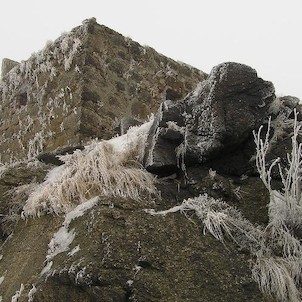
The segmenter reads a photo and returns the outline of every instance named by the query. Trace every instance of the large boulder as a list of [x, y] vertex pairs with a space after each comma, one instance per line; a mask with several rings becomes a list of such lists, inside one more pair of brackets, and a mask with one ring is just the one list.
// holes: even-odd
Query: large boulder
[[[6, 276], [0, 288], [4, 301], [9, 301], [11, 297], [19, 288], [22, 282], [24, 286], [21, 301], [27, 301], [28, 293], [34, 283], [36, 290], [33, 301], [45, 302], [54, 301], [60, 302], [75, 301], [135, 301], [139, 302], [154, 301], [202, 301], [239, 302], [243, 301], [260, 302], [268, 301], [260, 292], [256, 283], [252, 280], [247, 255], [238, 251], [232, 243], [225, 245], [216, 241], [210, 234], [202, 236], [202, 226], [193, 216], [191, 220], [179, 212], [165, 216], [153, 216], [145, 212], [145, 208], [165, 209], [167, 203], [158, 204], [115, 198], [117, 199], [101, 199], [99, 203], [80, 217], [76, 217], [71, 221], [68, 231], [74, 235], [74, 239], [66, 250], [62, 250], [51, 259], [52, 263], [50, 270], [44, 270], [45, 274], [40, 274], [46, 264], [45, 260], [48, 242], [60, 228], [62, 221], [58, 218], [43, 217], [35, 220], [29, 220], [26, 226], [22, 220], [19, 224], [14, 235], [15, 240], [8, 241], [2, 252], [4, 257], [1, 262], [0, 275]], [[13, 254], [18, 250], [18, 256]]]
[[[180, 102], [165, 101], [160, 108], [148, 140], [147, 151], [145, 162], [146, 167], [151, 171], [163, 170], [167, 166], [177, 166], [177, 158], [185, 155], [186, 164], [202, 163], [233, 150], [241, 144], [250, 136], [252, 131], [260, 126], [267, 117], [268, 108], [275, 97], [273, 84], [258, 77], [256, 71], [250, 67], [239, 63], [223, 63], [213, 68], [207, 79], [198, 85], [197, 89]], [[169, 151], [169, 158], [165, 159], [161, 156], [163, 148]], [[167, 134], [173, 131], [173, 135]]]

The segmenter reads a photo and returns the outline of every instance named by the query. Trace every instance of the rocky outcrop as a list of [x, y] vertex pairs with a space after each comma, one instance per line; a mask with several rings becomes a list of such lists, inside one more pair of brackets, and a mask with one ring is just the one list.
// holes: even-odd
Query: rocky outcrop
[[59, 148], [53, 151], [47, 152], [43, 152], [37, 155], [37, 160], [38, 160], [43, 163], [47, 164], [58, 165], [56, 166], [61, 165], [64, 163], [59, 157], [63, 155], [70, 154], [74, 153], [76, 150], [83, 150], [84, 148], [84, 146], [67, 146], [65, 147]]
[[208, 78], [193, 92], [180, 102], [165, 101], [161, 107], [148, 140], [148, 146], [147, 155], [145, 160], [146, 168], [152, 171], [157, 171], [177, 168], [179, 157], [184, 157], [186, 164], [204, 163], [232, 151], [245, 142], [252, 132], [265, 122], [270, 105], [275, 98], [273, 84], [257, 77], [256, 71], [245, 65], [234, 63], [224, 63], [213, 68]]
[[23, 207], [28, 197], [34, 186], [43, 181], [50, 167], [41, 163], [37, 163], [31, 166], [25, 163], [20, 163], [10, 167], [1, 167], [0, 184], [0, 245], [4, 242], [7, 237], [11, 235], [16, 225], [20, 219], [20, 215]]
[[[12, 280], [16, 284], [26, 281], [24, 293], [30, 289], [33, 282], [37, 290], [34, 296], [34, 301], [122, 301], [239, 301], [267, 301], [258, 290], [257, 286], [251, 277], [246, 255], [237, 251], [233, 245], [218, 244], [211, 235], [202, 236], [202, 230], [198, 224], [194, 224], [181, 214], [164, 217], [154, 217], [144, 212], [144, 208], [154, 207], [154, 204], [117, 199], [103, 200], [88, 213], [74, 220], [70, 226], [77, 235], [68, 252], [79, 248], [71, 255], [64, 253], [57, 255], [53, 260], [53, 264], [47, 278], [42, 275], [38, 284], [35, 276], [39, 276], [45, 264], [45, 253], [48, 241], [58, 226], [58, 219], [30, 220], [26, 226], [22, 223], [18, 225], [16, 243], [20, 251], [17, 258], [11, 264], [9, 253], [17, 249], [8, 241], [1, 265], [7, 272], [5, 278]], [[5, 298], [19, 288], [11, 286], [2, 289]], [[29, 276], [28, 267], [31, 263], [32, 259], [36, 259]], [[41, 236], [39, 232], [43, 227], [46, 233]], [[162, 203], [155, 207], [166, 207]]]
[[[274, 216], [271, 201], [274, 197], [282, 198], [282, 184], [277, 169], [272, 171], [272, 185], [275, 190], [270, 192], [259, 177], [255, 164], [255, 145], [252, 131], [263, 125], [263, 138], [271, 115], [267, 165], [279, 155], [282, 170], [287, 164], [286, 149], [290, 153], [292, 128], [297, 111], [301, 112], [299, 101], [293, 97], [275, 98], [273, 84], [258, 77], [256, 71], [246, 65], [229, 62], [214, 67], [209, 76], [165, 57], [96, 23], [94, 19], [89, 19], [81, 26], [47, 46], [45, 50], [17, 66], [5, 75], [1, 87], [3, 104], [13, 104], [11, 112], [2, 106], [2, 138], [0, 151], [6, 159], [13, 154], [20, 158], [25, 155], [26, 160], [2, 165], [0, 180], [0, 301], [57, 302], [79, 301], [172, 301], [232, 301], [295, 302], [299, 300], [299, 272], [297, 268], [302, 258], [302, 252], [299, 218], [295, 216], [295, 225], [284, 222], [285, 227], [280, 234], [273, 224]], [[145, 123], [141, 121], [151, 112], [155, 112], [154, 118]], [[92, 137], [103, 139], [86, 145], [85, 140]], [[6, 154], [2, 151], [9, 146], [12, 150]], [[107, 140], [118, 133], [125, 135]]]

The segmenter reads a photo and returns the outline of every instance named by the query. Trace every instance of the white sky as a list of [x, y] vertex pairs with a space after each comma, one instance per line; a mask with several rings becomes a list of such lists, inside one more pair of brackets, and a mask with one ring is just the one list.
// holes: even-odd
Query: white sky
[[234, 61], [249, 65], [257, 70], [259, 76], [274, 83], [277, 94], [292, 95], [299, 97], [302, 101], [302, 0], [150, 0], [54, 0], [50, 1], [36, 0], [7, 0], [0, 3], [0, 36], [1, 40], [0, 51], [0, 59], [7, 57], [17, 61], [26, 60], [32, 53], [42, 49], [48, 40], [55, 40], [61, 33], [81, 24], [82, 20], [92, 17], [96, 17], [98, 23], [103, 24], [144, 45], [149, 45], [161, 53], [174, 59], [182, 61], [198, 68], [206, 72], [210, 72], [211, 68], [220, 63], [228, 61]]

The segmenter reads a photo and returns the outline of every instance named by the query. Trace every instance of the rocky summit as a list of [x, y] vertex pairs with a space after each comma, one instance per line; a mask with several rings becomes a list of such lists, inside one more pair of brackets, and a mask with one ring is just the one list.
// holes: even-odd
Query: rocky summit
[[32, 55], [27, 61], [23, 61], [7, 72], [16, 62], [5, 59], [2, 65], [2, 80], [0, 88], [1, 114], [1, 121], [0, 130], [2, 135], [0, 149], [6, 150], [2, 154], [2, 161], [7, 162], [18, 159], [24, 160], [35, 156], [44, 151], [52, 151], [63, 146], [77, 146], [84, 143], [93, 138], [108, 139], [119, 133], [120, 127], [124, 128], [130, 118], [140, 121], [144, 121], [157, 110], [161, 102], [166, 99], [180, 100], [188, 93], [194, 89], [197, 83], [205, 79], [206, 74], [185, 64], [176, 62], [158, 53], [150, 47], [144, 47], [104, 26], [99, 25], [91, 19], [84, 21], [82, 25], [63, 35], [53, 42], [49, 42], [44, 49]]
[[233, 62], [226, 62], [214, 67], [208, 75], [190, 66], [170, 59], [99, 24], [92, 18], [47, 45], [28, 59], [20, 63], [7, 59], [3, 60], [0, 87], [1, 138], [0, 143], [0, 301], [24, 302], [77, 301], [106, 302], [133, 301], [252, 302], [301, 302], [302, 261], [301, 152], [301, 101], [291, 96], [276, 97], [273, 84], [260, 78], [252, 67]]

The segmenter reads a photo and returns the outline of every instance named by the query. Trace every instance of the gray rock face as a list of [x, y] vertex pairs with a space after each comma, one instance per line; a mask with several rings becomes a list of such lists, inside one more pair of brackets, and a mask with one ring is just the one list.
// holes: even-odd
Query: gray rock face
[[181, 101], [176, 103], [168, 100], [162, 103], [152, 126], [150, 132], [147, 142], [147, 150], [145, 154], [145, 166], [150, 171], [161, 174], [171, 174], [177, 170], [178, 161], [176, 149], [181, 145], [184, 140], [185, 131], [183, 114], [185, 106]]
[[30, 192], [30, 188], [37, 183], [42, 182], [50, 167], [42, 163], [38, 165], [29, 167], [25, 164], [20, 163], [14, 167], [7, 168], [2, 170], [0, 176], [0, 248], [2, 242], [11, 234], [16, 224], [20, 218], [20, 215], [25, 202]]
[[[160, 109], [152, 131], [150, 134], [146, 162], [146, 167], [152, 171], [172, 164], [177, 165], [177, 153], [184, 153], [187, 164], [202, 163], [219, 156], [222, 152], [228, 152], [237, 147], [247, 139], [253, 130], [259, 127], [266, 117], [269, 106], [275, 97], [273, 84], [258, 78], [256, 71], [248, 66], [236, 63], [223, 63], [213, 68], [208, 78], [200, 84], [195, 91], [190, 94], [182, 101], [177, 103], [165, 102]], [[170, 154], [168, 159], [162, 156], [163, 149]], [[172, 129], [179, 134], [166, 135]], [[173, 154], [172, 148], [179, 148]]]
[[20, 63], [19, 62], [14, 61], [7, 58], [5, 58], [2, 60], [1, 73], [1, 78], [2, 78], [13, 68]]
[[83, 150], [84, 148], [84, 146], [79, 146], [66, 146], [55, 150], [50, 152], [43, 152], [38, 155], [37, 158], [39, 161], [44, 163], [47, 164], [57, 165], [58, 166], [63, 164], [63, 163], [59, 158], [59, 156], [73, 153], [76, 150]]
[[[60, 224], [59, 217], [30, 220], [25, 227], [25, 221], [21, 221], [16, 232], [17, 242], [9, 241], [3, 254], [2, 271], [7, 269], [6, 280], [27, 280], [25, 294], [34, 282], [37, 289], [33, 302], [47, 302], [56, 301], [60, 302], [107, 301], [123, 302], [128, 301], [144, 302], [149, 301], [167, 302], [184, 301], [202, 301], [239, 302], [243, 301], [260, 302], [268, 301], [260, 292], [256, 283], [252, 280], [247, 255], [239, 252], [233, 244], [224, 245], [218, 242], [210, 235], [203, 236], [197, 220], [195, 225], [183, 214], [155, 216], [145, 213], [143, 209], [151, 207], [148, 202], [135, 202], [131, 200], [115, 199], [100, 200], [98, 205], [86, 214], [73, 221], [72, 228], [76, 236], [69, 250], [79, 245], [78, 251], [71, 256], [66, 253], [61, 253], [55, 256], [48, 278], [41, 276], [37, 283], [37, 277], [45, 265], [45, 252], [49, 241]], [[2, 292], [4, 298], [11, 296], [16, 289], [5, 287]], [[21, 249], [15, 260], [12, 252], [16, 249]]]

